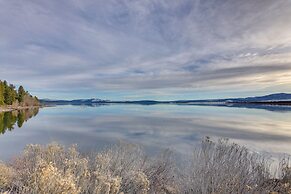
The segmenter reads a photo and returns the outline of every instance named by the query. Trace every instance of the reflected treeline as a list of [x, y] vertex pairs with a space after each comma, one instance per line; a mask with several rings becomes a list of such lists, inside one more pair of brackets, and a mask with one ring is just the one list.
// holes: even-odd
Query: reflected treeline
[[31, 118], [37, 115], [39, 111], [39, 108], [35, 108], [31, 109], [25, 109], [16, 111], [6, 112], [0, 112], [0, 134], [4, 134], [8, 129], [9, 131], [13, 130], [16, 125], [20, 128], [24, 125], [23, 124]]

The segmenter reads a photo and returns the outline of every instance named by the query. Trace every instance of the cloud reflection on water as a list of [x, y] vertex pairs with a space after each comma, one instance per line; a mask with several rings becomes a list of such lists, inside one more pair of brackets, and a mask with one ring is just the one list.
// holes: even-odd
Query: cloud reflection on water
[[35, 143], [45, 144], [54, 141], [67, 145], [72, 144], [78, 144], [83, 151], [90, 151], [96, 149], [101, 149], [119, 141], [123, 141], [136, 143], [144, 145], [149, 152], [155, 152], [163, 148], [170, 148], [182, 154], [187, 153], [205, 136], [215, 137], [225, 137], [250, 148], [257, 151], [266, 152], [276, 154], [285, 152], [291, 154], [291, 122], [290, 120], [291, 112], [271, 112], [263, 110], [220, 107], [185, 106], [165, 105], [146, 106], [128, 105], [111, 105], [113, 106], [95, 107], [75, 107], [67, 106], [42, 109], [37, 117], [28, 122], [20, 129], [15, 129], [13, 132], [0, 136], [0, 157], [5, 159], [10, 158], [20, 152], [26, 144]]

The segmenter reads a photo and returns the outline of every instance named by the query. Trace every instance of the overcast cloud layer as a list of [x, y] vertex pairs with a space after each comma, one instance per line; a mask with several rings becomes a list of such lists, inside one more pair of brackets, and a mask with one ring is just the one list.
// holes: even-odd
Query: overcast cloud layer
[[130, 99], [151, 98], [155, 99], [208, 98], [281, 92], [291, 92], [291, 1], [287, 0], [161, 0], [28, 0], [0, 0], [0, 79], [6, 79], [13, 83], [23, 85], [41, 98], [74, 98], [95, 96], [109, 99], [126, 98]]

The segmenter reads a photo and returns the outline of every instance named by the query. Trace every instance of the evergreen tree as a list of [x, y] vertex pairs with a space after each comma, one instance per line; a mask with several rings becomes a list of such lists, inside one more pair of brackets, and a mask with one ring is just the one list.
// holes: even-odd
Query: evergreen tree
[[6, 81], [4, 81], [4, 103], [8, 105], [12, 105], [13, 103], [14, 102], [15, 102], [17, 96], [17, 92], [15, 91], [15, 87], [12, 85], [10, 85], [8, 86]]
[[26, 93], [24, 89], [23, 86], [20, 86], [18, 89], [18, 100], [21, 104], [24, 100], [24, 96], [26, 95]]
[[0, 106], [3, 105], [4, 105], [4, 85], [2, 81], [0, 79]]
[[37, 106], [39, 105], [39, 101], [37, 97], [34, 97], [21, 86], [16, 90], [14, 85], [10, 84], [9, 86], [6, 80], [2, 82], [0, 79], [0, 106], [4, 105], [8, 105], [19, 106], [17, 105], [24, 106]]
[[17, 101], [18, 95], [14, 85], [10, 84], [9, 88], [10, 86], [11, 96], [12, 104]]
[[11, 95], [11, 91], [8, 85], [6, 79], [4, 82], [4, 103], [7, 105], [11, 105], [12, 103]]

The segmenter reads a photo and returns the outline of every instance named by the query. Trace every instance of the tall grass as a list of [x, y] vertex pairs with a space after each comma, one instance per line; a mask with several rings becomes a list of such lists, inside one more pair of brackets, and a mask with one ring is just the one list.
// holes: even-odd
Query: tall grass
[[67, 148], [58, 144], [50, 144], [46, 146], [36, 145], [31, 145], [27, 146], [21, 156], [8, 164], [0, 163], [0, 192], [12, 193], [37, 194], [57, 194], [61, 193], [68, 194], [82, 193], [87, 194], [91, 193], [102, 194], [137, 193], [137, 194], [156, 193], [172, 194], [179, 193], [199, 193], [203, 194], [226, 193], [269, 193], [274, 192], [287, 193], [291, 193], [291, 170], [289, 160], [285, 158], [281, 162], [277, 169], [280, 176], [275, 179], [270, 169], [271, 162], [263, 157], [250, 151], [244, 147], [227, 141], [222, 139], [215, 142], [206, 137], [199, 147], [194, 150], [192, 158], [187, 162], [178, 165], [171, 152], [167, 150], [159, 155], [150, 157], [145, 154], [140, 146], [129, 144], [122, 144], [112, 147], [94, 155], [86, 156], [80, 154], [75, 146]]

